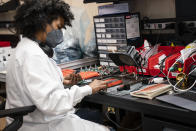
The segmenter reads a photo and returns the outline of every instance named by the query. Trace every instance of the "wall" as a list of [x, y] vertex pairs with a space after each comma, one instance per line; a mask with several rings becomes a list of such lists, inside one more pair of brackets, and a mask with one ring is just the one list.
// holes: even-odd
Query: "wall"
[[129, 1], [130, 7], [132, 12], [140, 12], [141, 14], [141, 18], [143, 18], [145, 16], [149, 17], [151, 19], [168, 18], [175, 18], [176, 16], [175, 4], [175, 0], [131, 0]]

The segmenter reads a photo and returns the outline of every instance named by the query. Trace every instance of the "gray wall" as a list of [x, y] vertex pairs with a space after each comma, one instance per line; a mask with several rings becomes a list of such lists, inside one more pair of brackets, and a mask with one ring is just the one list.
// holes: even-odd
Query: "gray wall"
[[[151, 19], [168, 18], [174, 18], [176, 17], [175, 4], [175, 0], [127, 0], [129, 1], [130, 9], [133, 12], [140, 12], [141, 14], [141, 18], [143, 18], [145, 16], [149, 17]], [[13, 19], [13, 15], [16, 13], [13, 11], [10, 12], [1, 14], [0, 15], [0, 21], [11, 20]], [[10, 34], [10, 32], [6, 30], [2, 29], [0, 29], [0, 34]], [[5, 2], [9, 0], [3, 0]]]

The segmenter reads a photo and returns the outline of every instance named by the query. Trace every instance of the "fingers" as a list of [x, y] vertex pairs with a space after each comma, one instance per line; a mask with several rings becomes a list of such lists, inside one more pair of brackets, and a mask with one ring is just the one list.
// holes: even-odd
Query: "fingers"
[[100, 80], [93, 80], [96, 81], [97, 85], [98, 83], [99, 90], [107, 88], [107, 82]]
[[107, 82], [103, 81], [99, 81], [100, 83], [100, 87], [101, 89], [106, 88], [107, 88]]
[[71, 78], [71, 74], [67, 75], [63, 78], [66, 80], [70, 80]]
[[79, 74], [71, 74], [71, 76], [70, 81], [72, 85], [76, 84], [83, 79], [82, 78]]
[[80, 74], [77, 74], [77, 80], [78, 82], [82, 80], [82, 78]]

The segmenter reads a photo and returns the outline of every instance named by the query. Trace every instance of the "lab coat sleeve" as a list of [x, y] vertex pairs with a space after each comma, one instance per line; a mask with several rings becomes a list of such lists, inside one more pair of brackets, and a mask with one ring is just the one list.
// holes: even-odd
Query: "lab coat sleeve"
[[34, 55], [36, 56], [31, 56], [31, 58], [27, 60], [25, 60], [22, 70], [23, 75], [25, 84], [25, 90], [28, 94], [32, 101], [36, 106], [39, 110], [41, 110], [44, 114], [51, 115], [63, 115], [67, 113], [65, 112], [72, 110], [74, 105], [81, 101], [85, 96], [92, 94], [92, 90], [90, 86], [79, 87], [75, 85], [73, 86], [69, 89], [64, 89], [62, 83], [57, 80], [56, 80], [54, 76], [56, 72], [55, 71], [50, 69], [48, 61], [38, 55]]

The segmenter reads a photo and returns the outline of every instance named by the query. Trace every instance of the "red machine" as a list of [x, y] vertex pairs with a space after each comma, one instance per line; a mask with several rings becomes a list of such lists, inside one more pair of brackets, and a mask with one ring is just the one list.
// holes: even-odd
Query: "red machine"
[[[146, 68], [142, 67], [142, 70], [144, 75], [155, 76], [166, 77], [169, 69], [173, 65], [176, 60], [180, 55], [180, 51], [186, 47], [182, 46], [174, 46], [176, 47], [168, 46], [159, 46], [158, 51], [158, 53], [152, 56], [148, 59], [148, 67]], [[132, 66], [121, 66], [120, 69], [121, 72], [125, 71], [125, 70], [130, 73], [142, 74], [141, 70], [138, 66], [137, 68]], [[178, 73], [180, 73], [180, 71], [183, 71], [183, 67], [186, 68], [186, 66], [179, 63], [179, 67], [176, 69], [180, 69], [173, 72], [172, 71], [169, 75], [169, 78], [175, 78]]]
[[9, 41], [0, 41], [0, 47], [9, 47], [11, 44]]

